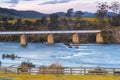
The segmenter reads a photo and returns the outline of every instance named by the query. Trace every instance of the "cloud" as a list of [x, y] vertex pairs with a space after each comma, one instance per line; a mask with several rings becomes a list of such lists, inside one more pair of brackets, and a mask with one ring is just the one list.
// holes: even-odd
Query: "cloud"
[[19, 3], [19, 0], [7, 0], [9, 1], [4, 1], [4, 3], [6, 3], [17, 4]]
[[36, 1], [34, 0], [22, 0], [25, 1]]
[[66, 3], [71, 1], [75, 1], [73, 0], [50, 0], [52, 1], [47, 1], [40, 4], [39, 5], [49, 4], [53, 4], [62, 3]]
[[6, 3], [11, 4], [10, 8], [11, 7], [13, 7], [19, 3], [19, 0], [8, 0], [3, 2]]

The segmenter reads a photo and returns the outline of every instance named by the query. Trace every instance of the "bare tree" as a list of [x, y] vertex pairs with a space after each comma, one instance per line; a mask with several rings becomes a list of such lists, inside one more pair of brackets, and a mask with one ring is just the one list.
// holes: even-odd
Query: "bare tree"
[[104, 24], [104, 18], [106, 17], [108, 10], [109, 7], [108, 6], [106, 2], [101, 2], [103, 3], [98, 3], [98, 7], [97, 5], [98, 9], [96, 15], [96, 16], [98, 19], [102, 27]]
[[114, 13], [118, 14], [120, 10], [120, 3], [117, 1], [113, 1], [111, 4], [110, 8]]

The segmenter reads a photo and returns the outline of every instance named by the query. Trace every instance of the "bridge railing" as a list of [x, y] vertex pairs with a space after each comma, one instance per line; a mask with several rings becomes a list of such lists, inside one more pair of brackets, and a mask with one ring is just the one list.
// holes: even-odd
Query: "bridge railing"
[[20, 74], [24, 73], [31, 74], [71, 74], [69, 75], [76, 74], [85, 74], [83, 75], [88, 74], [120, 74], [120, 68], [98, 68], [84, 67], [70, 67], [56, 68], [52, 68], [52, 69], [45, 67], [47, 68], [34, 67], [32, 68], [28, 67], [30, 68], [26, 67], [24, 68], [22, 67], [0, 67], [0, 73], [13, 73]]
[[102, 31], [100, 30], [70, 30], [66, 31], [0, 31], [0, 35], [3, 35], [10, 34], [14, 35], [19, 34], [17, 35], [26, 34], [58, 34], [71, 33], [97, 33]]

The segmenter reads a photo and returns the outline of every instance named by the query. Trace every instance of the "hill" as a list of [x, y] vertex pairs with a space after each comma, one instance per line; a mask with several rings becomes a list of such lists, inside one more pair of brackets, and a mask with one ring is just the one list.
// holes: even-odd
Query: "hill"
[[34, 11], [16, 11], [16, 13], [19, 17], [30, 18], [39, 18], [45, 16], [49, 16], [46, 14], [41, 13]]
[[56, 12], [58, 13], [53, 13], [59, 16], [65, 16], [67, 14], [63, 12]]
[[[2, 8], [0, 6], [0, 16], [5, 16], [9, 17], [7, 16], [16, 17], [29, 18], [39, 18], [44, 16], [48, 16], [50, 14], [46, 14], [35, 11], [27, 11], [29, 10], [25, 11], [19, 11], [14, 9]], [[86, 12], [82, 12], [85, 13], [81, 16], [86, 17], [95, 17], [95, 13]], [[63, 12], [58, 12], [53, 14], [57, 14], [59, 16], [64, 16], [67, 14]], [[112, 16], [116, 15], [116, 14], [112, 12], [108, 12], [108, 14], [106, 15]], [[74, 14], [77, 12], [74, 12], [73, 15], [74, 17]]]
[[[97, 15], [95, 13], [87, 12], [83, 12], [82, 18], [83, 17], [95, 17]], [[54, 13], [57, 14], [59, 16], [65, 16], [67, 14], [63, 12], [56, 12], [58, 13]], [[115, 16], [116, 14], [112, 12], [108, 12], [107, 15], [110, 16]], [[75, 11], [72, 16], [73, 16], [77, 13]]]
[[26, 18], [39, 18], [44, 16], [48, 16], [48, 14], [41, 13], [36, 11], [20, 11], [12, 9], [2, 8], [0, 8], [0, 15], [5, 16], [19, 17]]
[[95, 13], [85, 12], [83, 13], [83, 17], [95, 17]]
[[6, 8], [1, 8], [0, 6], [0, 19], [2, 15], [3, 16], [6, 17], [4, 16], [11, 17], [16, 17], [18, 15], [12, 11], [11, 10]]

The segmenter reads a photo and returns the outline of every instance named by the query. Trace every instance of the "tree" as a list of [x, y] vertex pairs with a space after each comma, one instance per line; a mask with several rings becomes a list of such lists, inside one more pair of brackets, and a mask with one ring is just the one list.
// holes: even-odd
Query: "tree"
[[110, 8], [114, 13], [118, 14], [120, 10], [120, 3], [117, 1], [113, 1], [111, 4]]
[[59, 24], [62, 30], [68, 30], [68, 20], [64, 17], [65, 18], [60, 18], [60, 24]]
[[7, 21], [7, 17], [3, 17], [2, 20], [3, 21]]
[[76, 11], [75, 17], [77, 18], [76, 23], [76, 27], [75, 27], [77, 30], [79, 26], [80, 28], [80, 19], [81, 19], [83, 14], [85, 14], [81, 11]]
[[71, 17], [73, 12], [73, 8], [69, 8], [71, 9], [68, 9], [66, 15], [67, 17]]
[[59, 19], [58, 15], [55, 14], [51, 14], [50, 16], [49, 14], [50, 22], [48, 25], [48, 30], [55, 30], [59, 29], [59, 25], [58, 27], [59, 23], [58, 17]]
[[113, 1], [111, 4], [110, 9], [115, 13], [117, 14], [113, 16], [110, 16], [109, 21], [108, 19], [109, 24], [113, 25], [111, 26], [116, 26], [116, 27], [120, 26], [120, 3], [117, 1]]
[[81, 11], [76, 11], [75, 17], [78, 17], [80, 19], [84, 13]]
[[24, 25], [26, 25], [28, 27], [32, 25], [33, 25], [32, 21], [26, 20], [24, 21]]
[[57, 17], [59, 16], [55, 14], [51, 14], [50, 16], [49, 14], [50, 22], [57, 22], [59, 17]]
[[9, 23], [7, 17], [3, 17], [2, 19], [2, 23], [3, 27], [7, 30], [10, 30], [12, 25], [13, 24]]
[[97, 17], [99, 21], [101, 26], [105, 25], [104, 24], [104, 19], [107, 14], [108, 10], [108, 6], [106, 2], [101, 2], [103, 3], [98, 3], [98, 7], [97, 5], [98, 9], [96, 14], [96, 18]]
[[110, 31], [102, 30], [101, 32], [103, 39], [104, 43], [112, 43], [113, 42], [113, 38], [112, 31]]
[[42, 17], [41, 20], [41, 24], [43, 25], [47, 25], [47, 18], [46, 17]]
[[16, 26], [16, 29], [22, 29], [23, 25], [22, 19], [20, 18], [18, 19], [17, 20], [14, 25], [15, 28]]
[[120, 14], [119, 14], [115, 16], [113, 16], [110, 18], [109, 19], [109, 24], [111, 24], [113, 26], [120, 26]]

